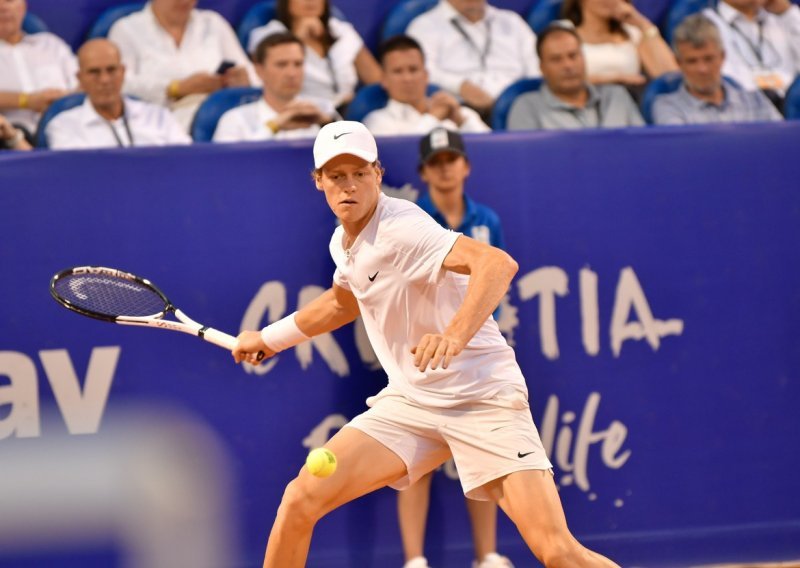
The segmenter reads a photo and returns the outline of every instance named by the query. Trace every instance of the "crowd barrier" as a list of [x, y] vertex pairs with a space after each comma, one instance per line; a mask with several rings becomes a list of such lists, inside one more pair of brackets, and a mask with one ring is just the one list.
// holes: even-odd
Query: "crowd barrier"
[[[311, 300], [331, 283], [333, 267], [326, 248], [335, 220], [310, 178], [311, 142], [69, 152], [4, 153], [0, 158], [0, 287], [0, 566], [258, 566], [283, 488], [302, 466], [306, 454], [364, 408], [364, 399], [386, 383], [360, 325], [350, 326], [281, 354], [259, 369], [236, 366], [225, 351], [182, 334], [117, 326], [82, 318], [59, 307], [48, 295], [48, 280], [59, 269], [80, 263], [113, 266], [149, 277], [194, 319], [231, 333], [276, 320]], [[800, 163], [795, 156], [800, 124], [788, 124], [558, 133], [508, 133], [466, 137], [472, 168], [467, 191], [495, 209], [503, 222], [509, 251], [521, 265], [498, 321], [526, 374], [533, 414], [550, 455], [571, 528], [583, 541], [629, 567], [800, 558], [799, 484], [800, 326]], [[381, 568], [402, 565], [393, 491], [386, 489], [346, 506], [319, 522], [308, 566]], [[452, 464], [435, 476], [427, 545], [432, 566], [445, 568], [469, 565], [471, 548], [464, 504]], [[379, 139], [387, 194], [413, 199], [420, 189], [415, 138]], [[504, 516], [499, 523], [499, 548], [522, 567], [533, 561], [513, 526]]]

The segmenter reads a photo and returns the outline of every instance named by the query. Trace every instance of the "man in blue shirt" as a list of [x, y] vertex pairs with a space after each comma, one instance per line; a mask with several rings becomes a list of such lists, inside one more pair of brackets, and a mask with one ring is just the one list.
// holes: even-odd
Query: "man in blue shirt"
[[[467, 157], [463, 140], [459, 133], [442, 128], [436, 128], [420, 140], [420, 176], [428, 186], [428, 193], [419, 198], [417, 204], [430, 215], [442, 226], [498, 248], [504, 249], [504, 239], [498, 215], [490, 208], [474, 201], [464, 193], [464, 184], [470, 173], [470, 164]], [[423, 547], [429, 503], [432, 473], [429, 473], [409, 488], [398, 493], [398, 515], [406, 563], [404, 568], [430, 568], [423, 554]], [[473, 564], [473, 568], [514, 568], [510, 561], [496, 552], [496, 530], [497, 506], [495, 502], [466, 499], [472, 530], [476, 560]]]

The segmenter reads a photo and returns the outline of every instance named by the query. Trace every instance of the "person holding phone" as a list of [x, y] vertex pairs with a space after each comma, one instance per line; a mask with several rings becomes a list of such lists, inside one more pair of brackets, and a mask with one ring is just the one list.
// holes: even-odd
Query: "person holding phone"
[[125, 92], [142, 100], [168, 106], [187, 132], [197, 109], [207, 95], [225, 87], [240, 87], [260, 84], [258, 78], [229, 23], [215, 11], [196, 9], [197, 0], [151, 0], [142, 10], [120, 19], [112, 26], [108, 38], [119, 47], [126, 70]]
[[304, 75], [304, 49], [300, 39], [288, 32], [271, 34], [260, 42], [254, 55], [257, 73], [263, 83], [263, 96], [258, 101], [229, 110], [221, 118], [213, 137], [214, 142], [231, 142], [314, 138], [322, 126], [340, 118], [329, 100], [300, 96]]

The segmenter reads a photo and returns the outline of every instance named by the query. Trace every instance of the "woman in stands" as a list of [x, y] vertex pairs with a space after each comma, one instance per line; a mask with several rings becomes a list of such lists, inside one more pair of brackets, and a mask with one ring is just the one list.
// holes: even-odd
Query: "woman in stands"
[[648, 79], [679, 68], [671, 50], [660, 34], [659, 29], [636, 9], [630, 2], [623, 0], [565, 0], [562, 9], [562, 16], [573, 22], [582, 41], [589, 80], [594, 83], [617, 83], [627, 86], [635, 95]]
[[305, 44], [305, 76], [302, 96], [329, 100], [341, 110], [353, 97], [358, 83], [369, 84], [379, 82], [381, 78], [381, 68], [355, 29], [351, 24], [331, 15], [331, 6], [329, 0], [277, 0], [275, 19], [252, 31], [248, 43], [248, 51], [252, 52], [261, 39], [270, 34], [289, 30]]
[[230, 24], [215, 11], [195, 9], [198, 0], [151, 0], [142, 10], [120, 19], [112, 26], [108, 38], [119, 47], [126, 69], [125, 92], [149, 102], [168, 105], [181, 125], [188, 131], [195, 112], [207, 95], [224, 87], [240, 87], [260, 83]]

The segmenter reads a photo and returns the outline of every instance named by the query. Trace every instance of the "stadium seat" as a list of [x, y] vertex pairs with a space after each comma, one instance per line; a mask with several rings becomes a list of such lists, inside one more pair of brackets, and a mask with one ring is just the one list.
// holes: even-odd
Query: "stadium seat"
[[22, 29], [25, 33], [30, 34], [49, 31], [49, 28], [41, 18], [27, 11], [22, 23]]
[[[248, 9], [236, 29], [237, 36], [243, 48], [247, 51], [251, 32], [255, 29], [264, 25], [275, 18], [276, 4], [276, 0], [267, 0], [257, 2]], [[344, 14], [336, 6], [331, 6], [331, 14], [340, 20], [346, 20]]]
[[389, 12], [385, 20], [381, 33], [381, 39], [384, 40], [396, 35], [404, 34], [411, 21], [417, 16], [433, 8], [438, 3], [437, 0], [400, 0]]
[[215, 131], [219, 120], [225, 112], [238, 106], [256, 101], [262, 96], [262, 89], [253, 87], [236, 87], [217, 91], [208, 96], [198, 109], [192, 122], [190, 133], [194, 142], [208, 142], [212, 140]]
[[541, 33], [551, 22], [560, 18], [562, 0], [537, 0], [532, 6], [527, 15], [526, 21], [537, 35]]
[[[361, 122], [371, 112], [386, 106], [389, 100], [388, 95], [384, 88], [379, 84], [372, 84], [360, 88], [353, 99], [348, 105], [345, 119]], [[439, 86], [431, 84], [427, 88], [427, 95], [429, 96], [439, 90]]]
[[524, 93], [538, 90], [542, 83], [542, 78], [524, 78], [516, 81], [504, 89], [495, 101], [492, 111], [491, 122], [492, 129], [498, 131], [507, 129], [507, 119], [511, 108], [516, 98]]
[[789, 88], [786, 95], [784, 107], [785, 118], [789, 120], [800, 120], [800, 76], [798, 76]]
[[115, 22], [120, 19], [144, 8], [146, 2], [133, 2], [110, 7], [103, 11], [92, 26], [87, 34], [86, 39], [104, 38], [108, 36], [109, 31]]
[[48, 143], [45, 134], [46, 126], [54, 117], [60, 113], [83, 104], [85, 97], [85, 93], [74, 93], [54, 101], [42, 115], [40, 118], [35, 136], [35, 145], [39, 148], [48, 148]]
[[676, 27], [681, 23], [683, 19], [690, 15], [700, 12], [707, 7], [713, 7], [715, 3], [713, 0], [674, 0], [669, 9], [665, 18], [662, 31], [666, 42], [671, 43], [672, 36]]

